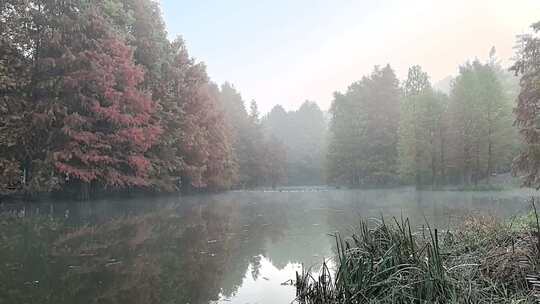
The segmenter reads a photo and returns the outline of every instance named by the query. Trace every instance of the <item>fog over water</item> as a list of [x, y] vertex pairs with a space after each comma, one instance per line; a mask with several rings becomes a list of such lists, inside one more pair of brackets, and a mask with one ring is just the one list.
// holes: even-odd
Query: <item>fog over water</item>
[[540, 99], [540, 0], [414, 0], [354, 1], [302, 0], [249, 1], [105, 0], [1, 0], [0, 11], [0, 304], [170, 304], [270, 304], [295, 302], [304, 304], [358, 302], [361, 296], [371, 303], [441, 303], [463, 301], [470, 303], [524, 303], [540, 290], [540, 247], [530, 202], [540, 188], [540, 143], [538, 103]]
[[427, 222], [442, 230], [455, 228], [469, 215], [508, 217], [526, 212], [531, 191], [521, 190], [491, 192], [417, 191], [409, 187], [386, 190], [340, 190], [321, 188], [287, 188], [276, 191], [235, 191], [223, 194], [115, 200], [110, 199], [83, 203], [74, 202], [3, 206], [2, 210], [13, 219], [3, 222], [2, 235], [9, 245], [1, 251], [0, 275], [11, 277], [1, 288], [10, 290], [8, 302], [19, 303], [30, 300], [41, 303], [88, 303], [95, 299], [109, 303], [165, 303], [169, 302], [192, 303], [289, 303], [294, 297], [294, 287], [287, 285], [303, 265], [317, 269], [324, 258], [332, 259], [334, 239], [330, 235], [337, 232], [347, 235], [358, 223], [360, 218], [379, 218], [382, 213], [388, 221], [394, 216], [409, 218], [418, 230]]

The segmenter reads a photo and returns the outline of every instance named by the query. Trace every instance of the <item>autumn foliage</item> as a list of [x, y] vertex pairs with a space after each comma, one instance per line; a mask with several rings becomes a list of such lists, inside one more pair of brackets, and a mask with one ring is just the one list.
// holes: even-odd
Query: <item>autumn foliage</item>
[[[0, 101], [0, 193], [17, 192], [33, 193], [79, 189], [85, 198], [92, 192], [137, 189], [160, 191], [176, 191], [184, 189], [200, 189], [217, 190], [240, 186], [239, 173], [248, 170], [238, 161], [250, 139], [235, 140], [238, 132], [226, 111], [225, 93], [209, 80], [204, 63], [197, 62], [189, 55], [182, 38], [171, 42], [167, 38], [158, 3], [150, 0], [69, 1], [43, 0], [28, 1], [9, 0], [0, 3], [0, 90], [2, 94]], [[250, 152], [253, 159], [264, 161], [263, 150]], [[243, 124], [241, 134], [251, 133], [246, 128], [260, 128], [254, 124]], [[261, 175], [260, 181], [248, 183], [255, 186], [271, 180]], [[261, 139], [263, 133], [253, 135]]]
[[[61, 130], [58, 148], [54, 150], [54, 165], [57, 171], [68, 179], [73, 178], [85, 183], [102, 182], [105, 186], [122, 188], [133, 186], [147, 186], [149, 169], [151, 165], [150, 160], [145, 156], [145, 152], [157, 143], [162, 128], [153, 120], [152, 115], [155, 109], [155, 104], [147, 93], [141, 91], [136, 87], [145, 79], [141, 68], [134, 65], [132, 58], [132, 50], [123, 42], [115, 37], [107, 37], [107, 33], [103, 33], [103, 37], [96, 37], [92, 44], [93, 48], [68, 49], [67, 68], [63, 76], [61, 84], [66, 113]], [[97, 18], [90, 23], [102, 21]]]

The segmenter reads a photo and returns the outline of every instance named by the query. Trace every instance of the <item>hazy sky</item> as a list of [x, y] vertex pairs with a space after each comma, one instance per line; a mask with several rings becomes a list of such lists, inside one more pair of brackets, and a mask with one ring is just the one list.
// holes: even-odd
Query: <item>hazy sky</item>
[[190, 1], [160, 0], [170, 39], [182, 34], [193, 57], [206, 63], [210, 77], [218, 84], [228, 80], [238, 88], [246, 101], [256, 99], [263, 114], [279, 103], [289, 110], [296, 109], [305, 99], [314, 100], [325, 110], [330, 106], [333, 91], [346, 89], [349, 84], [370, 73], [374, 65], [391, 64], [400, 79], [404, 78], [410, 65], [419, 64], [427, 71], [435, 82], [449, 75], [455, 75], [459, 65], [469, 59], [486, 59], [491, 46], [495, 46], [499, 57], [508, 64], [512, 58], [515, 35], [527, 31], [530, 24], [540, 19], [540, 0], [391, 0], [387, 1], [365, 0], [350, 1], [342, 0], [249, 0], [196, 0]]

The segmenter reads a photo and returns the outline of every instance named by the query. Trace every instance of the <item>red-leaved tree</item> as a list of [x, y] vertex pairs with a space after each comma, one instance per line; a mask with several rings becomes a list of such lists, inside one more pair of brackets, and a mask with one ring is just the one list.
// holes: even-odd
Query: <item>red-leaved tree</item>
[[64, 49], [60, 58], [54, 58], [63, 69], [58, 96], [64, 109], [63, 125], [53, 153], [54, 167], [67, 181], [75, 181], [83, 185], [86, 190], [90, 183], [110, 188], [142, 187], [148, 185], [148, 174], [151, 164], [145, 154], [158, 140], [162, 129], [151, 117], [156, 106], [149, 95], [137, 88], [144, 78], [143, 71], [133, 63], [133, 51], [107, 27], [107, 23], [96, 14], [88, 13], [80, 35], [64, 35], [67, 41], [62, 42]]

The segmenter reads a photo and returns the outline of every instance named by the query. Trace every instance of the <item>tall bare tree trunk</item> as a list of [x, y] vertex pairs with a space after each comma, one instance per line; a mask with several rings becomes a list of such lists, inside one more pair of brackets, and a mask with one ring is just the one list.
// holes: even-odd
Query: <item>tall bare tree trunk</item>
[[413, 106], [414, 128], [414, 132], [415, 164], [415, 185], [416, 189], [420, 189], [421, 187], [420, 161], [419, 142], [418, 119], [418, 115], [416, 107], [416, 102], [417, 101], [413, 100]]
[[445, 153], [444, 153], [446, 146], [445, 148], [445, 143], [444, 134], [441, 127], [439, 134], [440, 136], [440, 177], [442, 180], [442, 184], [446, 183], [446, 172]]
[[481, 170], [480, 165], [480, 143], [481, 142], [477, 141], [476, 146], [476, 161], [474, 177], [474, 183], [476, 187], [480, 178], [480, 174]]
[[432, 129], [430, 132], [430, 138], [431, 158], [431, 186], [433, 190], [433, 188], [435, 184], [436, 174], [436, 154], [434, 142], [434, 132]]
[[488, 150], [487, 169], [487, 183], [490, 184], [490, 179], [492, 172], [492, 142], [490, 138], [489, 140], [488, 146]]
[[90, 196], [90, 184], [86, 182], [82, 182], [81, 180], [80, 185], [80, 191], [79, 196], [80, 200], [89, 200]]
[[488, 149], [487, 170], [487, 182], [488, 186], [490, 183], [490, 179], [492, 172], [492, 145], [493, 147], [492, 138], [492, 132], [493, 134], [492, 126], [491, 115], [491, 111], [492, 110], [488, 109], [488, 125], [489, 123], [488, 132]]
[[463, 163], [463, 169], [462, 167], [463, 173], [463, 184], [466, 185], [470, 185], [472, 172], [471, 167], [472, 163], [471, 158], [471, 148], [469, 143], [465, 140], [464, 144]]

